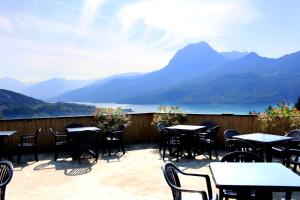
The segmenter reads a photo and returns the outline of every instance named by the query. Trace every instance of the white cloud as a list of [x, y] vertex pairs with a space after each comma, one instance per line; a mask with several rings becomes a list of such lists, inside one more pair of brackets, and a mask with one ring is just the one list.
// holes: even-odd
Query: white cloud
[[13, 23], [12, 22], [9, 18], [4, 16], [0, 16], [0, 29], [2, 29], [9, 32], [13, 31], [14, 27]]

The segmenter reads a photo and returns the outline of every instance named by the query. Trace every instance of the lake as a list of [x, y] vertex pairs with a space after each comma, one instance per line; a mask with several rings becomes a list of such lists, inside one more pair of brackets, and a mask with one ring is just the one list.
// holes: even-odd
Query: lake
[[[268, 104], [236, 104], [232, 105], [218, 104], [199, 104], [195, 105], [177, 105], [175, 106], [180, 106], [181, 109], [188, 113], [201, 114], [248, 114], [250, 110], [251, 111], [261, 112], [265, 110], [267, 108]], [[132, 109], [134, 114], [135, 113], [146, 113], [153, 112], [157, 111], [157, 109], [159, 105], [157, 104], [127, 104], [105, 103], [101, 103], [81, 102], [71, 102], [73, 103], [89, 105], [92, 105], [98, 107], [108, 107], [115, 108], [120, 107], [124, 109]]]

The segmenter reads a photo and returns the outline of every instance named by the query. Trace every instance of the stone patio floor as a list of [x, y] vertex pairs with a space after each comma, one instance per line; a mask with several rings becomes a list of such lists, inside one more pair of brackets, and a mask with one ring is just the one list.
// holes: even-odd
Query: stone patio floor
[[[156, 146], [152, 144], [141, 144], [127, 146], [125, 155], [119, 154], [114, 154], [110, 157], [100, 155], [97, 163], [93, 163], [93, 160], [83, 160], [81, 164], [64, 155], [57, 160], [59, 161], [53, 161], [54, 154], [39, 154], [39, 162], [35, 162], [32, 155], [27, 155], [22, 158], [22, 165], [17, 165], [14, 161], [14, 172], [13, 179], [7, 187], [6, 196], [7, 200], [21, 200], [25, 199], [32, 200], [75, 200], [104, 199], [117, 200], [115, 199], [130, 200], [171, 200], [172, 196], [171, 191], [164, 179], [161, 168], [163, 161]], [[181, 159], [176, 164], [183, 170], [189, 172], [210, 174], [208, 163], [218, 161], [214, 156], [212, 162], [207, 156], [201, 155], [193, 159]], [[184, 187], [198, 189], [205, 188], [205, 183], [203, 179], [195, 178], [180, 177]], [[218, 193], [218, 191], [211, 176], [212, 187], [214, 192]], [[298, 193], [293, 193], [293, 199], [300, 199]], [[282, 194], [277, 193], [274, 199], [281, 199]], [[221, 157], [225, 152], [220, 152]]]

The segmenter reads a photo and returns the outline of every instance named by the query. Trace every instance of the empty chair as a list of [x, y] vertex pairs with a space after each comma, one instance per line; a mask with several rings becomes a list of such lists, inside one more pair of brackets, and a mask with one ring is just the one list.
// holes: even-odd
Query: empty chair
[[225, 146], [228, 152], [240, 151], [249, 152], [255, 152], [255, 147], [250, 143], [244, 140], [236, 139], [229, 139], [225, 141]]
[[211, 159], [211, 153], [212, 149], [214, 149], [216, 157], [218, 157], [217, 148], [217, 142], [216, 144], [217, 137], [218, 131], [219, 133], [220, 126], [215, 123], [216, 122], [212, 122], [208, 121], [210, 122], [204, 122], [199, 125], [204, 126], [206, 127], [206, 131], [203, 133], [197, 133], [195, 136], [194, 143], [195, 141], [195, 153], [199, 147], [202, 148], [204, 148], [203, 147], [207, 149], [209, 154], [209, 158]]
[[166, 142], [165, 140], [167, 139], [165, 137], [162, 130], [166, 128], [167, 126], [167, 124], [163, 123], [159, 123], [156, 125], [157, 133], [158, 133], [160, 138], [159, 147], [159, 151], [160, 153], [163, 148]]
[[232, 129], [228, 129], [224, 131], [224, 136], [225, 140], [232, 139], [233, 139], [233, 136], [240, 135], [240, 134], [241, 133], [236, 130]]
[[166, 152], [167, 149], [169, 153], [169, 156], [176, 155], [176, 161], [178, 161], [179, 157], [183, 155], [183, 150], [182, 137], [181, 133], [173, 129], [167, 129], [167, 128], [162, 130], [162, 133], [164, 136], [165, 143], [163, 147], [163, 160], [164, 160]]
[[111, 156], [111, 152], [113, 145], [116, 145], [118, 149], [119, 152], [121, 146], [123, 154], [125, 154], [124, 143], [123, 136], [124, 138], [124, 133], [126, 126], [125, 124], [120, 124], [117, 129], [113, 130], [110, 130], [106, 131], [106, 135], [104, 143], [105, 146], [104, 151], [105, 153], [105, 149], [108, 149], [109, 155], [110, 156]]
[[[234, 151], [236, 152], [232, 152], [225, 155], [224, 156], [221, 160], [221, 162], [263, 162], [263, 159], [256, 154], [252, 152], [238, 151]], [[224, 199], [222, 198], [225, 197], [225, 199], [232, 198], [237, 198], [237, 191], [224, 189], [225, 190], [219, 190], [219, 193], [220, 199]], [[250, 192], [252, 193], [248, 195], [251, 196], [248, 198], [252, 199], [255, 199], [255, 192], [253, 191]]]
[[40, 128], [36, 130], [35, 133], [22, 136], [21, 137], [21, 141], [18, 145], [18, 164], [20, 164], [21, 158], [22, 153], [23, 155], [23, 151], [28, 150], [33, 151], [35, 158], [36, 161], [38, 161], [37, 143], [37, 139], [40, 132], [41, 132], [41, 128]]
[[12, 178], [13, 174], [13, 165], [8, 161], [0, 161], [0, 200], [4, 200], [5, 198], [5, 194], [7, 184], [8, 185]]
[[95, 162], [97, 162], [98, 158], [98, 150], [97, 139], [98, 133], [94, 131], [84, 131], [79, 133], [78, 133], [74, 139], [75, 141], [75, 143], [78, 149], [78, 160], [80, 164], [82, 162], [80, 161], [84, 158], [89, 158], [91, 157], [95, 159]]
[[68, 137], [69, 139], [68, 135], [59, 133], [60, 132], [53, 130], [55, 129], [49, 128], [50, 132], [52, 135], [54, 139], [54, 146], [55, 154], [54, 159], [56, 162], [59, 152], [64, 151], [69, 151], [69, 142]]
[[[186, 194], [193, 193], [194, 193], [197, 198], [189, 198], [192, 199], [197, 199], [210, 200], [217, 199], [217, 195], [212, 193], [212, 191], [210, 179], [208, 175], [204, 174], [196, 174], [186, 173], [177, 168], [173, 163], [168, 161], [169, 162], [165, 162], [162, 168], [165, 179], [167, 183], [170, 187], [172, 192], [173, 198], [173, 200], [177, 200], [188, 199]], [[206, 186], [206, 190], [200, 190], [186, 189], [181, 187], [181, 184], [179, 178], [178, 173], [183, 174], [181, 175], [192, 176], [202, 178], [205, 180]]]
[[[291, 159], [292, 154], [289, 151], [289, 149], [293, 149], [294, 152], [298, 152], [294, 149], [300, 149], [300, 130], [298, 129], [296, 130], [292, 130], [288, 133], [285, 136], [294, 138], [293, 139], [293, 140], [286, 142], [280, 145], [274, 146], [272, 148], [272, 153], [276, 156], [281, 158], [282, 159], [282, 163], [288, 167], [289, 167], [289, 162]], [[297, 157], [296, 159], [298, 159]]]

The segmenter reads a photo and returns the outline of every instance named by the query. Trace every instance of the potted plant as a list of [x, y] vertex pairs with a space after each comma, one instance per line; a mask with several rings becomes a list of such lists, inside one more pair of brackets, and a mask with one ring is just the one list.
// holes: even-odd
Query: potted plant
[[158, 108], [157, 112], [153, 115], [153, 119], [151, 124], [155, 126], [159, 123], [164, 123], [169, 126], [179, 124], [185, 121], [186, 121], [186, 115], [184, 111], [178, 106], [168, 106], [160, 105]]
[[100, 128], [102, 130], [112, 130], [118, 128], [119, 125], [124, 124], [127, 126], [130, 125], [131, 121], [131, 116], [127, 115], [121, 107], [119, 107], [115, 109], [111, 108], [97, 108], [94, 114], [93, 124]]

